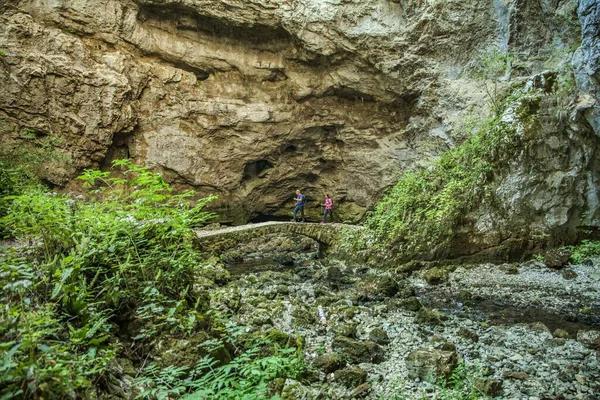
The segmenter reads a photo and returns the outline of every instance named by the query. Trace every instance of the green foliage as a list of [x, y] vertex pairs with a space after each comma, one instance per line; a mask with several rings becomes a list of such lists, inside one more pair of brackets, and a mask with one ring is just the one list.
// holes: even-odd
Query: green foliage
[[512, 63], [515, 58], [514, 54], [511, 52], [505, 52], [495, 46], [489, 46], [482, 52], [478, 54], [470, 70], [471, 75], [477, 78], [486, 80], [490, 79], [493, 80], [504, 75], [510, 70]]
[[577, 13], [577, 2], [567, 2], [565, 7], [555, 13], [551, 21], [556, 29], [555, 33], [556, 41], [560, 41], [560, 46], [553, 42], [555, 48], [558, 47], [564, 48], [569, 53], [573, 53], [580, 44], [581, 36], [581, 27]]
[[[193, 400], [216, 399], [240, 399], [251, 400], [276, 399], [278, 396], [271, 396], [273, 389], [270, 384], [277, 378], [296, 378], [305, 370], [306, 366], [301, 353], [297, 352], [295, 348], [282, 348], [269, 339], [257, 336], [245, 337], [243, 327], [229, 325], [224, 335], [236, 348], [240, 349], [239, 355], [227, 364], [218, 365], [218, 361], [209, 355], [205, 356], [194, 368], [181, 367], [177, 368], [170, 366], [162, 368], [155, 364], [147, 366], [135, 383], [138, 387], [143, 388], [137, 397], [147, 399], [162, 399], [180, 395], [184, 399]], [[208, 352], [214, 352], [218, 347], [223, 346], [222, 342], [216, 340], [204, 342]]]
[[482, 368], [476, 367], [470, 367], [463, 363], [459, 363], [448, 380], [440, 380], [439, 384], [442, 389], [438, 399], [441, 400], [475, 400], [488, 398], [479, 391], [476, 386], [476, 380], [483, 378], [483, 372]]
[[371, 242], [395, 246], [397, 251], [403, 252], [408, 251], [419, 252], [435, 247], [451, 237], [453, 230], [460, 221], [461, 217], [473, 207], [487, 192], [487, 185], [491, 182], [496, 164], [507, 151], [517, 145], [518, 139], [514, 128], [496, 118], [483, 125], [475, 128], [476, 133], [463, 144], [444, 154], [429, 168], [406, 173], [377, 206], [366, 222], [372, 233]]
[[556, 81], [554, 94], [556, 102], [556, 118], [563, 123], [567, 122], [574, 107], [579, 90], [576, 83], [573, 69], [570, 64], [565, 64], [558, 72]]
[[579, 264], [586, 260], [586, 259], [600, 257], [600, 241], [584, 240], [577, 246], [567, 246], [560, 248], [571, 252], [571, 259], [574, 263]]
[[[213, 215], [203, 211], [203, 206], [213, 198], [202, 199], [193, 206], [190, 201], [192, 193], [172, 194], [169, 186], [159, 175], [125, 161], [118, 161], [123, 177], [112, 177], [106, 172], [88, 171], [81, 177], [87, 186], [94, 188], [95, 196], [87, 200], [43, 192], [40, 188], [27, 189], [19, 194], [7, 196], [7, 213], [0, 218], [0, 223], [20, 243], [28, 246], [4, 251], [0, 271], [1, 302], [0, 321], [0, 398], [50, 396], [51, 398], [76, 397], [87, 387], [106, 378], [107, 368], [120, 350], [120, 325], [125, 320], [135, 326], [134, 343], [142, 343], [154, 334], [163, 333], [184, 335], [194, 331], [204, 318], [201, 312], [206, 300], [192, 287], [194, 272], [204, 262], [192, 246], [193, 228], [205, 222]], [[14, 181], [7, 186], [15, 188]]]
[[2, 50], [0, 50], [0, 57], [2, 57], [6, 56], [6, 53]]
[[[9, 170], [18, 172], [20, 177], [19, 181], [21, 185], [34, 181], [43, 176], [49, 171], [62, 170], [71, 163], [71, 158], [60, 149], [65, 139], [59, 135], [48, 135], [40, 131], [30, 128], [26, 128], [15, 138], [8, 135], [0, 143], [0, 161], [6, 165]], [[7, 128], [3, 128], [1, 131], [7, 132]]]
[[439, 400], [471, 400], [488, 399], [489, 397], [482, 393], [477, 388], [476, 382], [484, 377], [485, 369], [477, 365], [469, 366], [464, 363], [460, 363], [448, 379], [437, 379], [431, 378], [431, 381], [435, 386], [428, 388], [426, 392], [410, 393], [402, 393], [394, 395], [390, 400], [434, 399]]

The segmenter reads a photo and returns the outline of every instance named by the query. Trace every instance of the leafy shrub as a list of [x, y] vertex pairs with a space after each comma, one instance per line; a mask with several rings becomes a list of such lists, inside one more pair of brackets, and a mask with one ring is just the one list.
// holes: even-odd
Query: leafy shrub
[[23, 193], [7, 197], [7, 214], [0, 218], [0, 224], [21, 243], [29, 246], [5, 251], [0, 270], [1, 303], [0, 320], [0, 398], [49, 396], [56, 398], [80, 396], [85, 388], [107, 379], [107, 368], [120, 350], [121, 324], [136, 321], [138, 342], [160, 332], [187, 334], [197, 329], [195, 325], [203, 319], [201, 302], [207, 301], [193, 289], [193, 273], [204, 262], [192, 246], [193, 228], [204, 223], [213, 216], [202, 209], [211, 198], [200, 199], [194, 206], [189, 200], [193, 193], [174, 194], [161, 176], [123, 160], [115, 164], [122, 169], [122, 177], [112, 177], [108, 172], [88, 171], [80, 178], [96, 193], [89, 199], [73, 199], [63, 195], [47, 193], [38, 188], [28, 189]]
[[[240, 354], [229, 363], [221, 365], [212, 357], [207, 355], [193, 368], [169, 366], [162, 368], [155, 364], [150, 364], [136, 381], [137, 386], [143, 388], [137, 398], [164, 399], [170, 396], [184, 396], [181, 398], [191, 400], [216, 399], [233, 400], [237, 399], [260, 400], [269, 398], [276, 399], [278, 396], [270, 396], [273, 391], [272, 383], [276, 378], [298, 377], [306, 367], [302, 355], [294, 348], [282, 348], [267, 338], [258, 336], [244, 337], [242, 327], [229, 325], [225, 336], [236, 348], [240, 349]], [[224, 343], [215, 340], [206, 344], [208, 350], [213, 351]]]
[[462, 216], [467, 212], [487, 193], [487, 186], [490, 182], [494, 172], [494, 167], [506, 150], [515, 146], [518, 140], [513, 127], [495, 118], [482, 127], [469, 139], [461, 145], [445, 153], [429, 168], [407, 172], [377, 206], [367, 220], [366, 226], [372, 230], [374, 242], [393, 246], [400, 252], [408, 251], [421, 252], [442, 244], [452, 236], [453, 230], [460, 221]]
[[600, 257], [600, 241], [584, 240], [577, 246], [567, 246], [562, 249], [568, 250], [571, 254], [571, 259], [574, 263], [579, 264], [587, 259], [591, 258]]

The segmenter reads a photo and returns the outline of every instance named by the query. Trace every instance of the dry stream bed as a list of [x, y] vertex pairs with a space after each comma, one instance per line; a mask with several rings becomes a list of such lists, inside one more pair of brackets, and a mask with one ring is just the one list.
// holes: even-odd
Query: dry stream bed
[[[371, 269], [359, 264], [329, 259], [316, 259], [316, 244], [308, 239], [288, 236], [257, 239], [223, 255], [233, 279], [212, 295], [212, 305], [230, 313], [249, 330], [268, 332], [274, 330], [304, 337], [304, 355], [311, 368], [304, 381], [282, 381], [282, 397], [290, 399], [328, 399], [357, 398], [378, 399], [463, 398], [440, 385], [441, 377], [459, 376], [483, 398], [487, 396], [504, 399], [597, 399], [600, 392], [600, 366], [598, 358], [600, 346], [600, 259], [580, 265], [572, 265], [561, 271], [552, 270], [536, 261], [515, 264], [454, 266], [407, 274]], [[323, 326], [319, 317], [319, 307], [326, 313], [327, 325]]]

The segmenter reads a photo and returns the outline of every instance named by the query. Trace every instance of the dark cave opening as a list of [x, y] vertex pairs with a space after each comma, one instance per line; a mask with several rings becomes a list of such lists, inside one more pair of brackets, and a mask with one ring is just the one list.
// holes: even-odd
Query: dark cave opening
[[274, 168], [274, 165], [268, 161], [263, 159], [264, 160], [259, 160], [254, 162], [250, 162], [245, 165], [243, 177], [242, 181], [246, 181], [258, 178], [264, 177], [268, 170]]

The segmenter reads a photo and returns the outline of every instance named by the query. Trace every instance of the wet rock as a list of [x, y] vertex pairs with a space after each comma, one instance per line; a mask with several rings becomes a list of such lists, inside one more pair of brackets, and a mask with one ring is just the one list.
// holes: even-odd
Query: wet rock
[[569, 338], [569, 334], [566, 330], [559, 328], [558, 328], [553, 332], [553, 336], [556, 338]]
[[503, 371], [502, 374], [503, 377], [509, 379], [514, 379], [523, 381], [528, 379], [529, 377], [530, 376], [526, 373], [521, 371]]
[[315, 310], [314, 312], [306, 306], [302, 304], [297, 304], [294, 308], [291, 314], [295, 325], [302, 327], [308, 327], [313, 326], [318, 323], [317, 316], [317, 311]]
[[387, 297], [391, 297], [397, 294], [399, 290], [399, 286], [395, 279], [389, 276], [371, 276], [364, 279], [359, 283], [357, 285], [357, 290], [359, 294], [358, 302], [380, 301]]
[[381, 346], [374, 342], [370, 341], [365, 341], [364, 343], [367, 348], [368, 351], [370, 356], [370, 362], [374, 364], [376, 364], [380, 363], [384, 361], [384, 352]]
[[503, 384], [502, 380], [496, 379], [484, 379], [480, 378], [475, 380], [474, 386], [478, 391], [487, 396], [496, 397], [500, 395], [502, 391], [502, 384]]
[[408, 376], [413, 379], [419, 378], [422, 379], [434, 376], [438, 376], [448, 378], [456, 367], [458, 363], [458, 357], [456, 351], [447, 351], [435, 349], [427, 349], [423, 348], [410, 352], [406, 359], [406, 365], [408, 372]]
[[585, 259], [582, 263], [582, 265], [589, 267], [592, 267], [594, 264], [592, 260], [588, 258], [589, 259]]
[[511, 275], [515, 275], [519, 273], [519, 271], [517, 265], [513, 264], [503, 264], [498, 268], [507, 274]]
[[463, 300], [469, 300], [473, 298], [473, 294], [468, 290], [464, 289], [461, 289], [458, 294], [458, 299]]
[[367, 395], [370, 391], [370, 389], [371, 385], [367, 382], [365, 382], [357, 387], [351, 392], [350, 397], [352, 399], [362, 398]]
[[367, 376], [367, 372], [356, 366], [352, 366], [339, 370], [335, 371], [334, 376], [334, 380], [340, 383], [348, 388], [354, 388], [360, 385], [366, 381]]
[[561, 270], [561, 274], [564, 279], [568, 280], [572, 280], [577, 278], [578, 277], [577, 273], [570, 268], [566, 268]]
[[286, 285], [278, 285], [276, 289], [276, 292], [281, 295], [284, 296], [286, 296], [290, 294], [290, 290], [288, 286]]
[[571, 252], [564, 250], [549, 250], [544, 257], [544, 264], [550, 268], [559, 269], [563, 268], [571, 257]]
[[288, 334], [280, 330], [276, 329], [272, 329], [266, 334], [266, 339], [282, 348], [286, 348], [293, 347], [298, 348], [300, 342], [301, 344], [301, 339], [297, 340], [296, 336]]
[[401, 274], [409, 274], [415, 271], [420, 270], [426, 268], [427, 264], [423, 262], [415, 260], [411, 260], [411, 261], [402, 265], [397, 268], [396, 269], [396, 273]]
[[333, 331], [336, 335], [343, 336], [350, 338], [356, 339], [357, 335], [357, 324], [355, 323], [349, 323], [345, 324], [342, 324], [338, 325], [333, 328]]
[[439, 310], [435, 309], [431, 309], [423, 307], [417, 312], [415, 320], [417, 323], [441, 326], [443, 325], [443, 320], [444, 316]]
[[393, 278], [389, 276], [384, 277], [380, 278], [377, 284], [377, 293], [388, 297], [392, 297], [398, 293], [399, 287], [397, 283]]
[[326, 373], [331, 373], [343, 367], [344, 363], [340, 356], [336, 354], [325, 354], [320, 356], [319, 356], [314, 359], [313, 364], [319, 369]]
[[292, 379], [286, 379], [286, 380], [281, 391], [281, 398], [284, 400], [309, 399], [315, 400], [318, 399], [323, 399], [322, 395], [318, 389], [311, 388], [302, 384], [302, 383]]
[[294, 259], [292, 255], [290, 254], [280, 254], [273, 257], [273, 260], [278, 263], [285, 266], [290, 266], [294, 265]]
[[453, 343], [449, 342], [446, 338], [440, 335], [433, 335], [432, 340], [431, 338], [430, 343], [434, 348], [445, 351], [456, 351], [456, 347]]
[[434, 267], [425, 272], [424, 276], [423, 276], [426, 281], [430, 284], [436, 285], [441, 283], [447, 280], [448, 278], [448, 272], [444, 269], [440, 267]]
[[217, 347], [210, 352], [201, 344], [212, 338], [205, 332], [199, 332], [189, 338], [183, 339], [176, 337], [163, 337], [157, 340], [154, 346], [154, 352], [160, 356], [160, 365], [165, 366], [181, 366], [194, 367], [201, 358], [208, 354], [221, 365], [227, 364], [232, 358], [228, 349], [224, 346]]
[[459, 335], [476, 343], [479, 341], [479, 337], [477, 333], [471, 330], [464, 328], [460, 328], [458, 332]]
[[241, 294], [237, 288], [232, 287], [221, 291], [212, 299], [216, 302], [218, 302], [224, 305], [232, 312], [236, 313], [240, 308], [242, 304], [242, 298]]
[[532, 331], [542, 333], [550, 333], [550, 330], [544, 323], [540, 322], [536, 322], [528, 324], [529, 327]]
[[332, 347], [334, 351], [338, 352], [342, 358], [347, 360], [352, 363], [377, 363], [383, 361], [383, 354], [380, 346], [373, 342], [360, 342], [344, 336], [336, 336], [333, 341]]
[[587, 347], [594, 350], [600, 350], [600, 331], [594, 330], [589, 330], [587, 331], [581, 330], [577, 332], [577, 340], [583, 344]]
[[369, 340], [378, 344], [382, 345], [386, 345], [390, 343], [390, 340], [388, 335], [387, 332], [380, 328], [373, 328], [369, 333]]
[[261, 327], [267, 325], [273, 325], [273, 321], [272, 321], [270, 313], [266, 310], [262, 309], [255, 309], [252, 315], [251, 315], [249, 323], [254, 326], [259, 327]]
[[332, 284], [336, 286], [339, 286], [340, 281], [343, 275], [341, 269], [335, 266], [332, 266], [327, 269], [326, 275], [326, 279]]
[[408, 311], [418, 312], [423, 306], [417, 297], [413, 296], [412, 296], [402, 300], [398, 303], [398, 306]]

